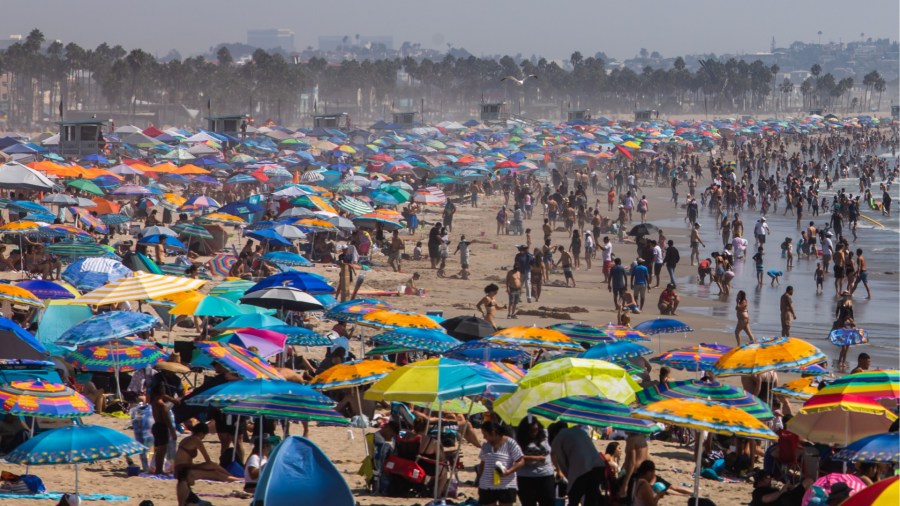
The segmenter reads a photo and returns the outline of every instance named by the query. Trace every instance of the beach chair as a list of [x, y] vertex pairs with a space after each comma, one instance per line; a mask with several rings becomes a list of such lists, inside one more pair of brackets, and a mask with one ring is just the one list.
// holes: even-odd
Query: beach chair
[[801, 454], [800, 440], [798, 436], [786, 430], [779, 433], [779, 438], [776, 444], [778, 450], [777, 469], [784, 483], [795, 483], [799, 481], [801, 476], [800, 458]]

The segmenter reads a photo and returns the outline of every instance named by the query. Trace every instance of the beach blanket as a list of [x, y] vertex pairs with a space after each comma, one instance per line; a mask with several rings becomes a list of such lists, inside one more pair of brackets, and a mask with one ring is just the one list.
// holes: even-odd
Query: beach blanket
[[[37, 494], [26, 494], [6, 493], [0, 492], [0, 499], [22, 499], [45, 500], [51, 500], [58, 501], [65, 494], [52, 492]], [[131, 498], [127, 496], [105, 494], [91, 494], [87, 495], [80, 495], [81, 500], [86, 501], [127, 501]]]

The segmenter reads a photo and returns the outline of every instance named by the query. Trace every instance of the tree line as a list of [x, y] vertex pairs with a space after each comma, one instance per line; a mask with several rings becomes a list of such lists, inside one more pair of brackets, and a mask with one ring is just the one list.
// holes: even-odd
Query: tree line
[[[205, 112], [211, 106], [218, 112], [245, 113], [286, 124], [300, 124], [309, 113], [342, 110], [370, 119], [378, 118], [401, 106], [418, 109], [422, 106], [437, 118], [474, 116], [477, 103], [484, 99], [503, 100], [525, 108], [592, 109], [596, 114], [629, 112], [633, 109], [654, 109], [672, 113], [752, 113], [776, 110], [822, 108], [846, 111], [868, 109], [875, 91], [881, 97], [887, 82], [874, 70], [862, 79], [865, 94], [858, 96], [853, 78], [837, 79], [814, 64], [810, 77], [799, 86], [801, 101], [794, 103], [794, 86], [788, 79], [778, 82], [779, 67], [758, 61], [702, 59], [698, 70], [692, 72], [680, 56], [669, 69], [646, 67], [640, 72], [620, 67], [608, 70], [604, 59], [572, 53], [567, 66], [545, 59], [517, 61], [509, 55], [496, 59], [447, 55], [440, 60], [403, 58], [328, 63], [323, 57], [296, 63], [283, 55], [256, 49], [248, 61], [237, 64], [226, 47], [220, 47], [213, 62], [200, 56], [161, 62], [146, 51], [102, 43], [93, 49], [55, 41], [46, 44], [44, 33], [35, 28], [23, 39], [0, 53], [0, 71], [10, 76], [8, 123], [12, 126], [30, 126], [59, 119], [55, 109], [62, 101], [62, 107], [93, 111], [136, 111], [154, 106], [180, 106]], [[524, 86], [499, 82], [503, 76], [539, 75]], [[318, 96], [308, 96], [314, 86]], [[300, 96], [307, 93], [305, 104]]]

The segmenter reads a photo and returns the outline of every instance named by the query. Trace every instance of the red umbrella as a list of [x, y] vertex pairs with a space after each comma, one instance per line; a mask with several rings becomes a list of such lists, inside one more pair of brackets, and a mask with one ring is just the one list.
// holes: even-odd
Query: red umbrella
[[633, 160], [633, 156], [630, 151], [626, 148], [620, 145], [617, 145], [616, 147], [618, 151], [619, 151], [630, 160]]

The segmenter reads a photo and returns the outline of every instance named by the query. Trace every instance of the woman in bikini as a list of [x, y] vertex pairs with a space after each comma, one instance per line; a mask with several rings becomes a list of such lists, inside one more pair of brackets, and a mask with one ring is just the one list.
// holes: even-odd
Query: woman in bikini
[[493, 283], [486, 286], [484, 290], [485, 294], [480, 301], [476, 304], [476, 308], [480, 311], [484, 319], [496, 328], [496, 324], [494, 320], [494, 316], [497, 309], [506, 309], [506, 306], [501, 306], [496, 302], [496, 297], [499, 292], [499, 286]]
[[[225, 469], [212, 461], [203, 443], [203, 439], [209, 432], [208, 426], [204, 423], [198, 423], [191, 428], [191, 435], [182, 440], [178, 447], [175, 457], [173, 469], [177, 482], [176, 493], [179, 506], [186, 506], [192, 492], [191, 488], [196, 480], [205, 480], [225, 482], [239, 482], [243, 480], [229, 474]], [[200, 453], [205, 461], [194, 465], [193, 461]]]

